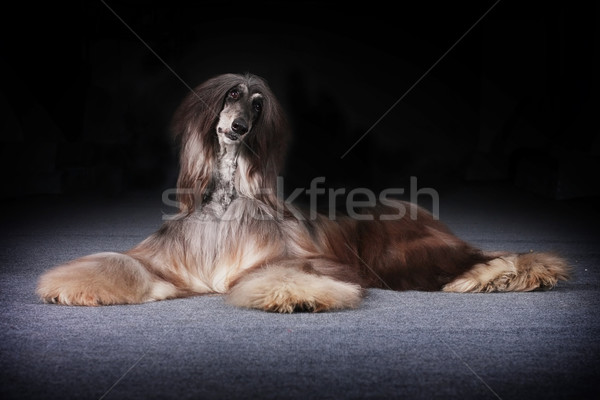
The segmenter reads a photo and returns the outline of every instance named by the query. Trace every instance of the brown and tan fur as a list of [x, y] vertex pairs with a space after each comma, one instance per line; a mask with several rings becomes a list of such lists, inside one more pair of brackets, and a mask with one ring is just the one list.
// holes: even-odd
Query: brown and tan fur
[[[549, 253], [492, 253], [480, 251], [458, 238], [426, 211], [408, 203], [394, 203], [396, 207], [382, 206], [365, 211], [373, 220], [361, 220], [344, 217], [332, 220], [320, 215], [312, 219], [276, 197], [276, 181], [288, 136], [288, 128], [279, 104], [264, 81], [256, 76], [226, 74], [207, 81], [186, 98], [176, 113], [172, 127], [181, 140], [179, 188], [180, 214], [134, 248], [124, 253], [103, 253], [87, 256], [49, 270], [40, 277], [37, 292], [45, 302], [88, 306], [138, 303], [210, 293], [223, 293], [233, 305], [276, 312], [321, 311], [358, 307], [365, 288], [461, 292], [528, 291], [553, 287], [557, 282], [568, 278], [568, 266], [562, 258]], [[410, 211], [392, 221], [378, 216], [393, 214], [402, 209]]]

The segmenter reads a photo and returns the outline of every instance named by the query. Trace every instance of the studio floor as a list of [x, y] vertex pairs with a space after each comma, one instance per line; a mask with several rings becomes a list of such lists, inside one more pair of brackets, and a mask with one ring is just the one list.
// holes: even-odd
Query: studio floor
[[44, 196], [2, 201], [0, 244], [0, 350], [1, 398], [6, 399], [213, 399], [284, 398], [531, 399], [594, 399], [600, 396], [600, 237], [597, 227], [600, 215], [591, 201], [556, 201], [540, 198], [507, 185], [491, 186], [481, 185], [449, 190], [440, 195], [440, 217], [457, 235], [486, 250], [557, 251], [573, 265], [574, 278], [546, 292], [487, 294], [458, 294], [369, 290], [358, 309], [327, 313], [282, 315], [235, 308], [227, 304], [221, 296], [203, 296], [138, 305], [89, 308], [41, 304], [34, 292], [37, 278], [46, 268], [92, 252], [128, 250], [159, 227], [165, 210], [160, 193], [136, 193], [110, 199], [85, 196]]

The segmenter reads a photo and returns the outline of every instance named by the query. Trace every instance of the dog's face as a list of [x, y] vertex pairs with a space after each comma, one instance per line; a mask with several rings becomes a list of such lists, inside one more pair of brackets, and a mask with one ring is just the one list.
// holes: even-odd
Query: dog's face
[[253, 125], [257, 122], [263, 107], [263, 95], [259, 92], [251, 92], [245, 84], [239, 84], [229, 90], [226, 94], [223, 107], [219, 115], [219, 119], [216, 130], [219, 140], [227, 144], [231, 144], [241, 141], [244, 135], [248, 134], [252, 129]]

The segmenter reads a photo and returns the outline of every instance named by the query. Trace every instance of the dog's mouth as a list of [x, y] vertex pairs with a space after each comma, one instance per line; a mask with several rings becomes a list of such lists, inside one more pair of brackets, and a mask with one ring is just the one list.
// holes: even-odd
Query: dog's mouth
[[243, 135], [237, 133], [232, 130], [228, 129], [224, 129], [219, 127], [217, 130], [219, 135], [223, 135], [223, 137], [227, 140], [231, 142], [235, 142], [241, 139]]
[[240, 135], [232, 131], [227, 131], [226, 133], [225, 131], [225, 135], [229, 140], [233, 141], [236, 141], [240, 139], [241, 137]]

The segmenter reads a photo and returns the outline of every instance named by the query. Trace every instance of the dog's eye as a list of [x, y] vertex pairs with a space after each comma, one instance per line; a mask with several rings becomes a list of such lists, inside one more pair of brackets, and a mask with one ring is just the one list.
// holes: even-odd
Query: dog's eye
[[260, 113], [262, 109], [262, 104], [259, 102], [254, 102], [253, 104], [253, 108], [255, 112]]
[[229, 97], [234, 100], [235, 100], [239, 99], [240, 95], [240, 92], [236, 89], [234, 89], [229, 92]]

